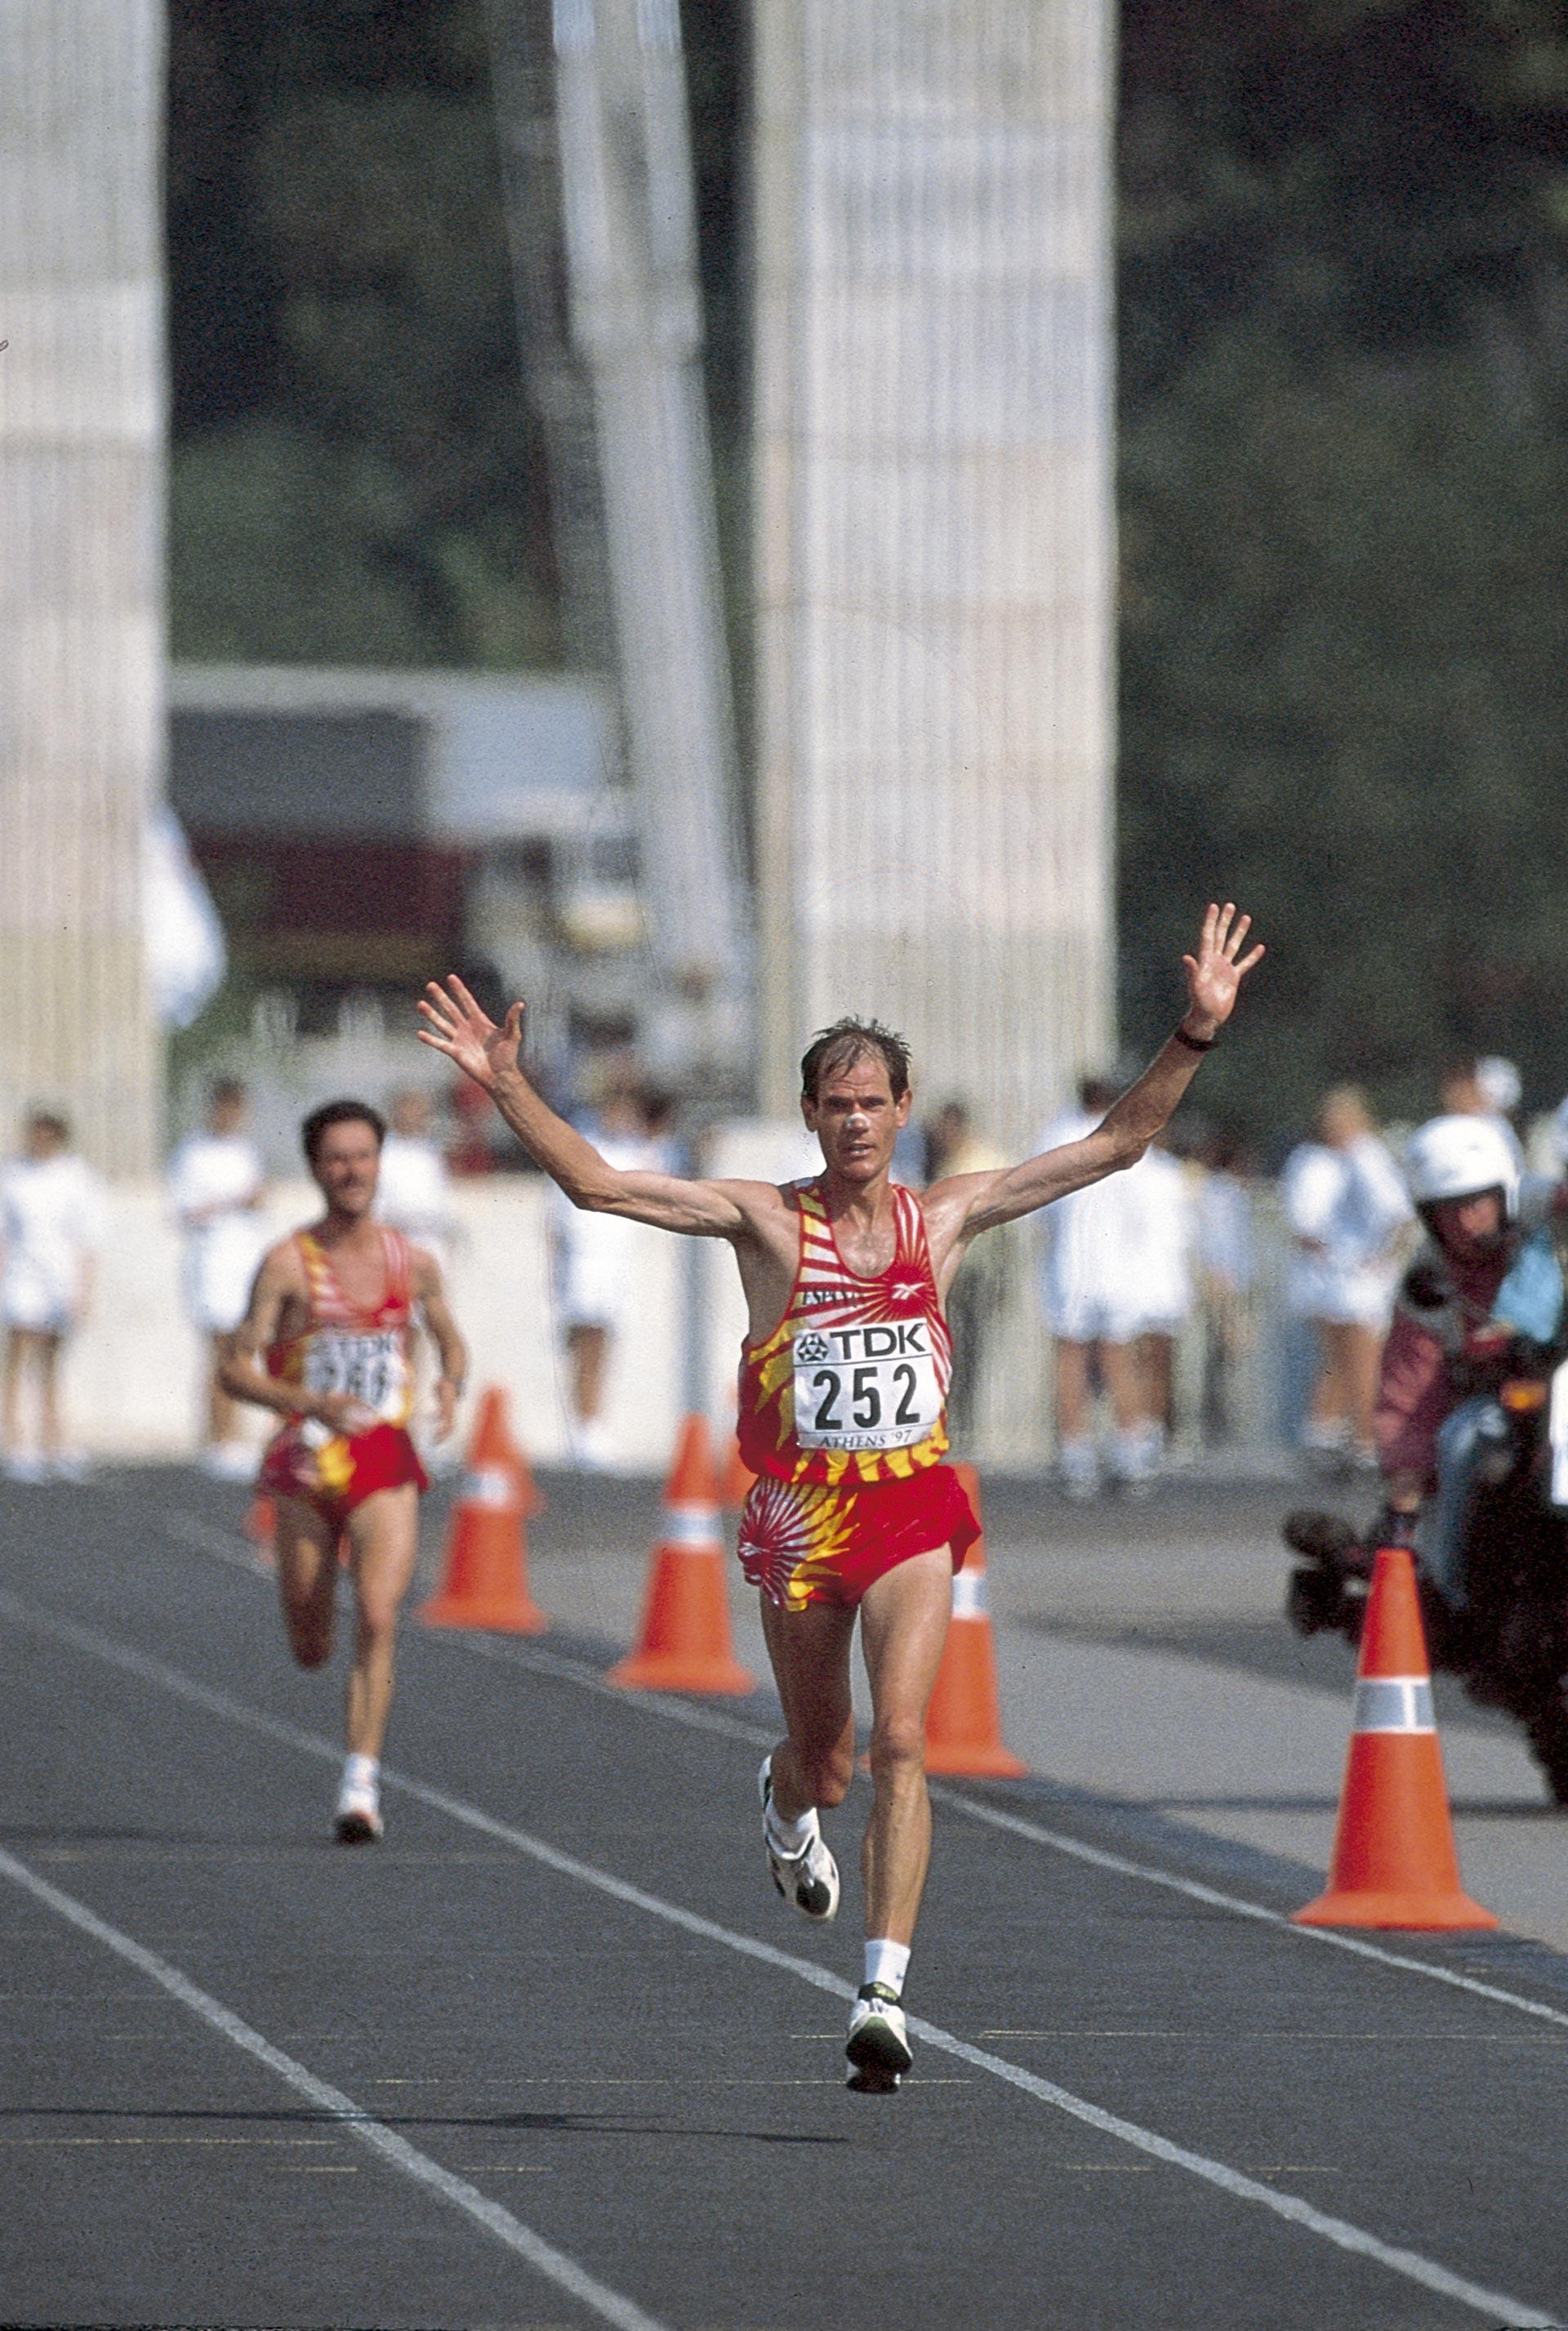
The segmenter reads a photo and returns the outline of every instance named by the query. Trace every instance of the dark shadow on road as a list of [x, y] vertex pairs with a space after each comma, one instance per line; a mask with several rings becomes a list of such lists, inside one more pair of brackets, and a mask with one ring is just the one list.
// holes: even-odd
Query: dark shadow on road
[[667, 2119], [635, 2120], [603, 2114], [533, 2111], [477, 2115], [365, 2112], [350, 2116], [309, 2109], [113, 2108], [113, 2107], [0, 2109], [0, 2127], [17, 2123], [119, 2123], [132, 2126], [184, 2124], [350, 2129], [357, 2124], [373, 2124], [385, 2128], [651, 2136], [791, 2145], [844, 2145], [852, 2140], [841, 2135], [674, 2125]]

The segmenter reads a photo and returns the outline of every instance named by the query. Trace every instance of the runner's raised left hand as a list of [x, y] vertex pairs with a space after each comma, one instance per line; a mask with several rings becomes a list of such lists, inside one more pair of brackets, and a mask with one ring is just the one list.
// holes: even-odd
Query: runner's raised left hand
[[1183, 1023], [1189, 1033], [1201, 1041], [1209, 1041], [1231, 1015], [1242, 980], [1267, 951], [1257, 943], [1244, 957], [1240, 952], [1251, 925], [1250, 915], [1239, 914], [1234, 903], [1212, 904], [1207, 907], [1196, 955], [1183, 956], [1190, 999]]

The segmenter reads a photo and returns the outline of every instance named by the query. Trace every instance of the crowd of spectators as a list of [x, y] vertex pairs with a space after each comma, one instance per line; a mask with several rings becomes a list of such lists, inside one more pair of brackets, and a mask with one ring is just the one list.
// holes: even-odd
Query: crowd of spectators
[[[1383, 1344], [1415, 1228], [1397, 1156], [1400, 1127], [1385, 1136], [1362, 1088], [1343, 1083], [1323, 1095], [1311, 1136], [1290, 1149], [1271, 1178], [1236, 1136], [1180, 1122], [1132, 1168], [1056, 1203], [1031, 1230], [984, 1241], [966, 1261], [948, 1299], [957, 1355], [948, 1411], [956, 1445], [973, 1441], [998, 1321], [1031, 1287], [1049, 1337], [1059, 1481], [1072, 1498], [1145, 1491], [1174, 1446], [1234, 1448], [1243, 1431], [1240, 1389], [1262, 1335], [1281, 1342], [1278, 1409], [1308, 1465], [1336, 1471], [1374, 1467], [1371, 1418]], [[91, 1301], [94, 1260], [103, 1238], [103, 1194], [59, 1114], [39, 1108], [24, 1120], [20, 1153], [0, 1170], [0, 1425], [6, 1470], [20, 1478], [68, 1477], [75, 1469], [60, 1418], [59, 1357]], [[223, 1077], [210, 1086], [203, 1127], [177, 1145], [167, 1167], [166, 1203], [182, 1237], [184, 1303], [205, 1352], [200, 1425], [203, 1464], [216, 1476], [244, 1477], [255, 1460], [216, 1374], [223, 1343], [239, 1323], [263, 1244], [266, 1179], [242, 1082]], [[603, 1415], [612, 1358], [637, 1285], [634, 1224], [575, 1211], [557, 1197], [549, 1211], [555, 1305], [573, 1462], [593, 1470], [612, 1461]], [[446, 1263], [455, 1237], [452, 1176], [493, 1168], [489, 1128], [449, 1098], [412, 1087], [390, 1095], [378, 1204], [381, 1217]], [[574, 1118], [616, 1166], [681, 1172], [693, 1163], [672, 1105], [632, 1051], [603, 1050], [587, 1060]], [[913, 1121], [894, 1170], [914, 1185], [1001, 1164], [1002, 1153], [956, 1096]], [[1455, 1060], [1436, 1081], [1437, 1106], [1493, 1122], [1520, 1156], [1518, 1073], [1496, 1057]], [[1041, 1148], [1082, 1137], [1116, 1097], [1117, 1081], [1089, 1075], [1069, 1109], [1039, 1129]], [[1535, 1129], [1532, 1162], [1562, 1171], [1568, 1154], [1568, 1101]]]

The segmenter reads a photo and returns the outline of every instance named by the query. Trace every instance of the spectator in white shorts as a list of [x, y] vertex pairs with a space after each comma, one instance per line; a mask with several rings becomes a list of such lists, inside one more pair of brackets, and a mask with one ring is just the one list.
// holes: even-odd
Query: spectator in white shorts
[[[639, 1259], [651, 1235], [646, 1226], [613, 1214], [578, 1211], [561, 1198], [554, 1216], [558, 1309], [568, 1359], [569, 1453], [571, 1461], [585, 1470], [603, 1470], [612, 1462], [603, 1419], [613, 1342], [636, 1297]], [[629, 1075], [608, 1083], [587, 1133], [604, 1159], [618, 1171], [669, 1171], [669, 1146], [653, 1133], [649, 1099], [641, 1084]]]
[[[81, 1468], [63, 1450], [58, 1383], [59, 1359], [66, 1339], [84, 1316], [90, 1298], [94, 1256], [101, 1239], [101, 1202], [97, 1177], [70, 1148], [70, 1129], [64, 1118], [51, 1110], [34, 1109], [24, 1121], [23, 1154], [0, 1168], [0, 1316], [5, 1329], [3, 1388], [0, 1403], [6, 1473], [14, 1479], [75, 1479]], [[24, 1382], [30, 1377], [35, 1384], [39, 1416], [33, 1450], [24, 1449], [21, 1414]]]
[[1304, 1450], [1317, 1461], [1375, 1469], [1373, 1422], [1381, 1354], [1397, 1285], [1401, 1233], [1413, 1217], [1402, 1178], [1390, 1151], [1375, 1132], [1365, 1094], [1356, 1086], [1331, 1089], [1319, 1106], [1317, 1141], [1300, 1145], [1286, 1162], [1283, 1183], [1284, 1211], [1296, 1244], [1287, 1293], [1291, 1310], [1312, 1323], [1318, 1345], [1318, 1366], [1301, 1436]]
[[1175, 1346], [1194, 1308], [1195, 1292], [1193, 1262], [1195, 1229], [1194, 1174], [1158, 1138], [1128, 1173], [1139, 1204], [1145, 1318], [1140, 1347], [1148, 1413], [1162, 1445], [1169, 1440], [1174, 1429]]
[[[1100, 1487], [1100, 1455], [1093, 1425], [1096, 1375], [1110, 1403], [1113, 1423], [1107, 1470], [1113, 1482], [1136, 1490], [1148, 1483], [1157, 1454], [1158, 1434], [1149, 1417], [1137, 1341], [1148, 1318], [1142, 1278], [1141, 1204], [1135, 1167], [1060, 1197], [1041, 1218], [1045, 1242], [1040, 1288], [1046, 1322], [1053, 1338], [1059, 1476], [1069, 1496], [1091, 1498]], [[1118, 1096], [1117, 1087], [1101, 1077], [1087, 1077], [1079, 1085], [1079, 1104], [1046, 1128], [1036, 1146], [1042, 1150], [1083, 1138], [1097, 1127]]]
[[216, 1080], [209, 1090], [205, 1128], [179, 1143], [170, 1161], [167, 1181], [168, 1202], [185, 1235], [183, 1278], [186, 1309], [205, 1346], [202, 1468], [216, 1479], [249, 1479], [256, 1471], [257, 1451], [240, 1432], [238, 1406], [222, 1386], [218, 1371], [232, 1336], [245, 1314], [254, 1277], [268, 1241], [262, 1216], [264, 1177], [260, 1154], [245, 1131], [249, 1101], [245, 1085], [233, 1078]]

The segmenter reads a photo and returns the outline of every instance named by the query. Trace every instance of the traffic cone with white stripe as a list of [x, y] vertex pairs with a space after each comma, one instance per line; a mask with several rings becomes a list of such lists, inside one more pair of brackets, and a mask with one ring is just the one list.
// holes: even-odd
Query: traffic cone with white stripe
[[708, 1429], [703, 1417], [692, 1413], [682, 1422], [666, 1489], [664, 1534], [652, 1551], [639, 1640], [632, 1653], [609, 1673], [609, 1681], [625, 1688], [740, 1696], [755, 1689], [755, 1679], [735, 1660], [726, 1584], [726, 1559], [719, 1527], [718, 1487]]
[[[993, 1635], [987, 1603], [984, 1543], [981, 1536], [953, 1578], [952, 1622], [927, 1710], [926, 1769], [933, 1774], [977, 1777], [1020, 1777], [1029, 1769], [1003, 1743]], [[955, 1468], [979, 1521], [980, 1499], [978, 1479], [974, 1467], [962, 1463]]]
[[525, 1520], [537, 1505], [526, 1463], [508, 1425], [505, 1392], [492, 1385], [482, 1394], [460, 1494], [452, 1512], [442, 1588], [419, 1612], [423, 1623], [434, 1626], [532, 1634], [545, 1632], [549, 1622], [530, 1598], [527, 1578]]
[[1498, 1920], [1462, 1891], [1433, 1710], [1430, 1674], [1411, 1555], [1406, 1547], [1393, 1546], [1378, 1550], [1364, 1621], [1351, 1737], [1326, 1891], [1294, 1916], [1297, 1923], [1315, 1926], [1440, 1930], [1497, 1927]]

